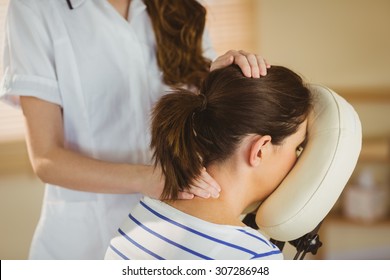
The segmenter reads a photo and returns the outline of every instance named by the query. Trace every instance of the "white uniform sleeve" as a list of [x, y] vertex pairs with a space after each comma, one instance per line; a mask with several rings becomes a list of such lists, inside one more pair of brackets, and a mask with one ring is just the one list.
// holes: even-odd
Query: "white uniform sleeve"
[[61, 105], [61, 98], [56, 75], [54, 59], [54, 47], [49, 32], [49, 24], [33, 3], [36, 1], [14, 0], [10, 2], [7, 17], [4, 44], [4, 63], [3, 67], [4, 75], [1, 82], [0, 89], [0, 98], [16, 105], [19, 104], [19, 96], [32, 96], [57, 104]]
[[208, 30], [205, 28], [203, 36], [203, 55], [207, 58], [208, 58], [212, 61], [214, 61], [217, 57], [217, 55], [212, 45], [211, 38], [210, 38]]

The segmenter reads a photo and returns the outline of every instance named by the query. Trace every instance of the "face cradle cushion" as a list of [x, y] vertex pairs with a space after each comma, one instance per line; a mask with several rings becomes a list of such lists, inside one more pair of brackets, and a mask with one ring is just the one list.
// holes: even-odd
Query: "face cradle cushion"
[[296, 164], [280, 185], [260, 206], [256, 215], [256, 223], [263, 232], [273, 239], [281, 241], [290, 241], [301, 237], [316, 228], [329, 212], [339, 197], [351, 175], [356, 165], [361, 148], [362, 136], [361, 125], [358, 115], [350, 104], [332, 90], [320, 85], [309, 85], [313, 100], [313, 107], [308, 119], [308, 126], [307, 143]]

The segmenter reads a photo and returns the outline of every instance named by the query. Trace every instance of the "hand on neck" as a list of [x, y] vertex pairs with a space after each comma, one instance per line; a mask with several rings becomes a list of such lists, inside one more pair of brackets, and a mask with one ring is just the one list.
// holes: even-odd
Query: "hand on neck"
[[167, 203], [181, 211], [206, 221], [218, 224], [232, 225], [239, 226], [244, 226], [240, 218], [243, 212], [253, 201], [249, 188], [251, 187], [250, 177], [245, 170], [241, 170], [227, 165], [219, 165], [217, 166], [211, 166], [207, 169], [210, 175], [218, 182], [222, 189], [218, 198], [210, 198], [206, 199], [197, 197], [191, 200], [185, 200], [169, 201]]

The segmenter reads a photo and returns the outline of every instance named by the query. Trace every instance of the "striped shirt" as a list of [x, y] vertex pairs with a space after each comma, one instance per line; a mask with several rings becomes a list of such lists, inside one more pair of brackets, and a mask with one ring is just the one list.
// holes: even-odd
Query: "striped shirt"
[[238, 260], [261, 259], [284, 259], [281, 251], [259, 232], [249, 227], [214, 224], [197, 218], [182, 212], [160, 201], [145, 197], [140, 202], [128, 216], [118, 231], [117, 235], [112, 239], [104, 259], [132, 259], [139, 260], [156, 259], [161, 260], [168, 259], [172, 260], [199, 259]]

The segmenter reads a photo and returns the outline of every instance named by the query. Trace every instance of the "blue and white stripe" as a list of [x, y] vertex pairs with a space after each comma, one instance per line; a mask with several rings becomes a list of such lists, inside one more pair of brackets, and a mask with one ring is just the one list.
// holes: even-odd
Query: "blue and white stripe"
[[283, 259], [282, 255], [279, 249], [271, 243], [260, 233], [248, 227], [229, 226], [213, 224], [196, 218], [179, 211], [162, 202], [145, 197], [128, 216], [128, 218], [118, 231], [118, 235], [112, 239], [106, 254], [106, 259], [237, 259]]

